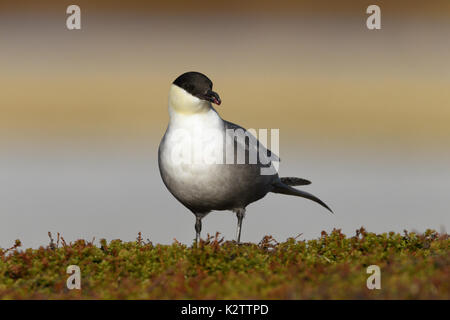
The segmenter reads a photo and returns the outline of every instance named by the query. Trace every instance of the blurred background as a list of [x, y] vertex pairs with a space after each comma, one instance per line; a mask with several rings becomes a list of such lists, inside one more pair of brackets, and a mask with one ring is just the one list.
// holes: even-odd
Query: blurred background
[[[223, 118], [249, 128], [280, 128], [280, 175], [305, 177], [314, 183], [304, 188], [320, 197], [335, 210], [333, 216], [314, 203], [303, 199], [273, 194], [249, 206], [243, 228], [243, 240], [256, 242], [269, 233], [280, 241], [302, 233], [301, 240], [318, 237], [321, 231], [339, 228], [351, 236], [361, 225], [374, 232], [435, 229], [442, 232], [450, 227], [450, 4], [449, 0], [417, 1], [265, 1], [187, 2], [179, 0], [155, 4], [148, 1], [75, 1], [81, 8], [82, 29], [70, 31], [66, 29], [66, 8], [75, 2], [60, 0], [21, 1], [1, 0], [0, 9], [0, 247], [9, 247], [19, 238], [26, 248], [48, 244], [47, 232], [60, 232], [67, 241], [83, 238], [135, 240], [138, 232], [155, 243], [170, 243], [175, 239], [190, 244], [194, 236], [194, 216], [171, 196], [160, 179], [157, 163], [157, 148], [168, 123], [167, 96], [169, 85], [181, 73], [194, 70], [210, 76], [223, 102], [217, 109]], [[231, 212], [214, 212], [204, 219], [202, 236], [220, 231], [227, 240], [234, 238], [236, 219]], [[366, 8], [373, 3], [381, 7], [381, 30], [368, 30]]]

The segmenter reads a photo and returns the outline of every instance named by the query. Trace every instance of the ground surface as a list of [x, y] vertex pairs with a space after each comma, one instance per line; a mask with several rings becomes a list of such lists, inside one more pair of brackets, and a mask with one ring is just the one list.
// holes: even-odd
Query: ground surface
[[[423, 234], [407, 233], [401, 234], [393, 233], [375, 234], [359, 229], [354, 237], [346, 237], [338, 229], [329, 234], [322, 232], [320, 239], [305, 241], [292, 238], [280, 244], [270, 237], [266, 237], [258, 244], [245, 244], [238, 246], [233, 242], [221, 242], [220, 236], [212, 237], [196, 246], [186, 246], [175, 241], [172, 245], [155, 245], [138, 237], [136, 241], [125, 243], [119, 240], [108, 242], [101, 240], [100, 247], [84, 240], [68, 244], [59, 236], [46, 247], [21, 250], [19, 240], [14, 248], [0, 250], [0, 299], [28, 298], [35, 299], [59, 298], [116, 299], [343, 299], [450, 299], [450, 264], [448, 235], [429, 230]], [[81, 272], [81, 290], [68, 290], [66, 286], [67, 275], [66, 270], [69, 265], [79, 265]], [[369, 265], [379, 265], [381, 272], [381, 290], [368, 290], [366, 284]]]

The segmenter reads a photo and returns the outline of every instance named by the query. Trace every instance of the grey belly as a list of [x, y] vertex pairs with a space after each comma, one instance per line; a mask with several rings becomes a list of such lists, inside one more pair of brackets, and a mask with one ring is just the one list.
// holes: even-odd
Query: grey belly
[[206, 213], [212, 210], [229, 210], [237, 208], [244, 208], [249, 204], [265, 196], [272, 188], [271, 183], [277, 176], [260, 175], [260, 165], [236, 164], [214, 164], [207, 167], [197, 167], [190, 165], [184, 165], [180, 164], [175, 167], [168, 164], [160, 163], [160, 169], [162, 178], [166, 186], [173, 195], [183, 204], [192, 211], [196, 213]]

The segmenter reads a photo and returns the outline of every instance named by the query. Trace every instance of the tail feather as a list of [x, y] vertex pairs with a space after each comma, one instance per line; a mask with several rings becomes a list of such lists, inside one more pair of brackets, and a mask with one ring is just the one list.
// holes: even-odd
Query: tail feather
[[284, 184], [281, 179], [281, 182], [277, 182], [273, 184], [273, 188], [272, 192], [277, 193], [296, 196], [302, 197], [313, 201], [319, 204], [328, 210], [332, 213], [334, 212], [321, 200], [315, 196], [307, 192], [300, 190], [294, 188], [288, 185]]
[[305, 179], [294, 177], [282, 177], [280, 179], [283, 184], [290, 186], [294, 186], [307, 185], [311, 184], [311, 181]]

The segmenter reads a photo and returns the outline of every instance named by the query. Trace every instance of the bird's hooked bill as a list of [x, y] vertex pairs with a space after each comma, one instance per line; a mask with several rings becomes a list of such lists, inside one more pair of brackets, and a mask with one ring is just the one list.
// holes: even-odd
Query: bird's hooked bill
[[221, 104], [221, 100], [218, 94], [215, 92], [209, 89], [206, 95], [207, 99], [211, 102], [215, 104], [219, 105]]

